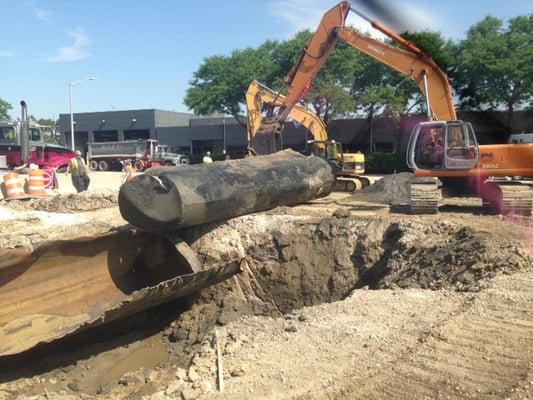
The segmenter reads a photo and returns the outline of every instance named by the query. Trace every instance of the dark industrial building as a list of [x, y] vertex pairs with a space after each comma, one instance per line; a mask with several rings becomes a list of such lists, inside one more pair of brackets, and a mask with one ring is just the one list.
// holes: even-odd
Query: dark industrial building
[[[152, 109], [145, 109], [141, 110], [113, 111], [79, 113], [74, 113], [75, 148], [83, 152], [86, 151], [87, 143], [92, 142], [101, 142], [156, 138], [156, 129], [164, 127], [173, 127], [188, 126], [191, 118], [192, 114]], [[70, 114], [60, 114], [60, 129], [61, 135], [68, 147], [71, 147]]]
[[[76, 149], [85, 152], [88, 142], [101, 142], [152, 138], [175, 148], [177, 152], [184, 154], [202, 154], [208, 151], [219, 153], [224, 149], [233, 157], [243, 156], [246, 151], [246, 127], [241, 125], [232, 117], [199, 117], [192, 114], [152, 109], [146, 110], [112, 111], [74, 114]], [[396, 122], [383, 118], [375, 118], [371, 135], [368, 119], [363, 118], [334, 120], [329, 123], [328, 130], [329, 137], [342, 143], [345, 151], [370, 151], [370, 142], [374, 151], [385, 152], [405, 151], [412, 128], [419, 122], [424, 121], [425, 117], [421, 115], [413, 115]], [[506, 114], [502, 112], [459, 112], [459, 118], [472, 122], [480, 144], [502, 143], [506, 136]], [[311, 139], [305, 128], [289, 121], [284, 127], [283, 142], [284, 146], [305, 152], [308, 146], [307, 139]], [[531, 114], [526, 111], [514, 112], [513, 133], [533, 130]], [[60, 114], [60, 129], [66, 145], [70, 146], [70, 114]]]

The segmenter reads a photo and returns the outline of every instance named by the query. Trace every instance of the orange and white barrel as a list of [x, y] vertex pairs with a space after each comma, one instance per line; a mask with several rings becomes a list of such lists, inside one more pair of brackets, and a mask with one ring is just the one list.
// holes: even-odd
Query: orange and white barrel
[[33, 197], [38, 197], [45, 196], [46, 194], [44, 182], [44, 171], [37, 169], [29, 171], [28, 190], [28, 194]]
[[3, 177], [7, 198], [7, 199], [11, 200], [16, 199], [25, 198], [26, 196], [23, 183], [19, 177], [17, 173], [12, 172], [7, 174]]

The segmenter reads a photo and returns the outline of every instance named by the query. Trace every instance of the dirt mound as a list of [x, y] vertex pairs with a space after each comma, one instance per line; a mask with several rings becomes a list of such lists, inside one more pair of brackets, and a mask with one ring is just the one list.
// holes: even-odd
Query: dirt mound
[[7, 202], [6, 205], [17, 210], [34, 210], [61, 213], [72, 213], [88, 211], [93, 211], [105, 208], [115, 207], [118, 203], [118, 192], [111, 190], [100, 190], [98, 191], [84, 192], [76, 194], [61, 195], [50, 197], [37, 198], [26, 200], [18, 200]]
[[412, 173], [405, 172], [403, 173], [395, 174], [386, 176], [376, 182], [372, 185], [364, 189], [364, 193], [368, 196], [369, 200], [379, 203], [394, 205], [402, 205], [409, 204], [410, 192], [409, 186], [411, 182], [416, 176]]
[[532, 266], [533, 259], [525, 247], [520, 243], [511, 241], [498, 241], [493, 234], [474, 230], [470, 227], [460, 226], [444, 222], [430, 225], [413, 222], [404, 222], [392, 225], [386, 230], [381, 246], [381, 254], [358, 285], [367, 284], [376, 289], [395, 288], [450, 289], [460, 291], [477, 291], [490, 285], [491, 280], [500, 272], [507, 274]]

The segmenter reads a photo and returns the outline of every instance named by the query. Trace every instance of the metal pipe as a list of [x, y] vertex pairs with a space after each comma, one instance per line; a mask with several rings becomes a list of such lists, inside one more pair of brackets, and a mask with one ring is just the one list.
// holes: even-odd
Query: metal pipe
[[22, 164], [27, 164], [29, 157], [29, 123], [27, 110], [27, 106], [24, 100], [20, 102], [21, 108], [21, 120], [20, 141], [21, 149], [20, 147], [21, 154], [21, 158]]
[[364, 14], [356, 9], [352, 7], [350, 7], [350, 10], [368, 22], [372, 24], [373, 20], [369, 17]]
[[184, 167], [152, 168], [121, 186], [119, 194], [119, 209], [124, 219], [142, 230], [161, 233], [270, 209], [282, 205], [294, 205], [327, 195], [333, 190], [334, 178], [331, 168], [326, 161], [318, 157], [306, 157], [289, 149], [272, 155], [251, 157], [229, 162], [216, 162], [208, 165], [200, 164]]
[[429, 92], [427, 75], [427, 71], [425, 69], [421, 71], [423, 72], [422, 73], [424, 84], [424, 88], [426, 100], [427, 108], [427, 115], [429, 120], [433, 119], [432, 118], [432, 114], [430, 105]]

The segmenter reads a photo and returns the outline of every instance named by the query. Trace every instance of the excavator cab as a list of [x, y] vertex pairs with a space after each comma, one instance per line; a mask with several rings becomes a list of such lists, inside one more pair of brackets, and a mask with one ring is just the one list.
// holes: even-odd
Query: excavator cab
[[471, 124], [460, 121], [432, 121], [418, 124], [414, 129], [409, 141], [407, 155], [407, 163], [410, 168], [414, 170], [468, 170], [474, 168], [479, 158], [479, 147]]
[[328, 141], [324, 141], [310, 140], [306, 143], [312, 145], [312, 152], [315, 156], [320, 157], [331, 163], [342, 165], [343, 159], [343, 151], [342, 144], [334, 140]]

